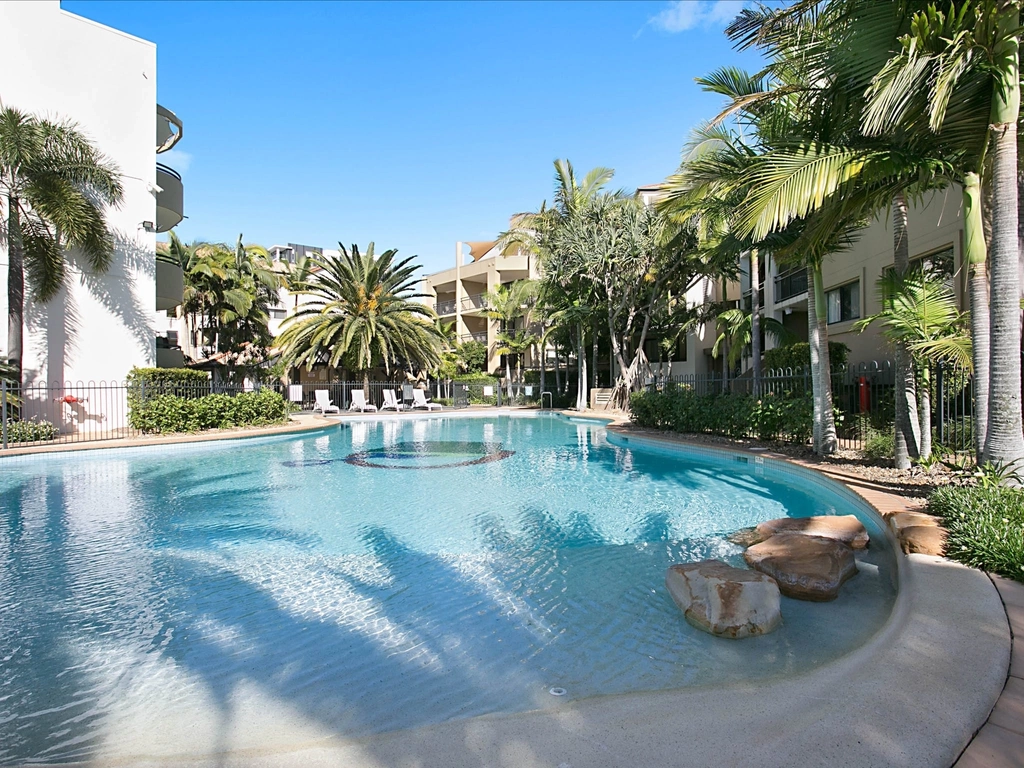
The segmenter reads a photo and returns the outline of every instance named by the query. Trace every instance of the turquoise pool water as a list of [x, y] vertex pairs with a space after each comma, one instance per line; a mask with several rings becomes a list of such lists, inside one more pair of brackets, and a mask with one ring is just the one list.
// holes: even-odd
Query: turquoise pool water
[[730, 531], [776, 517], [858, 512], [845, 497], [807, 480], [758, 465], [617, 442], [598, 424], [542, 415], [527, 417], [389, 419], [350, 422], [306, 436], [0, 459], [0, 764], [73, 761], [115, 754], [121, 735], [174, 722], [184, 725], [230, 710], [250, 691], [331, 735], [358, 736], [486, 713], [521, 711], [594, 695], [735, 682], [798, 673], [830, 661], [863, 643], [886, 621], [895, 597], [892, 554], [871, 519], [872, 547], [858, 556], [860, 571], [834, 603], [815, 604], [783, 599], [784, 627], [770, 636], [737, 641], [715, 639], [688, 626], [663, 589], [664, 570], [674, 562], [717, 557], [741, 564], [740, 549], [724, 539]]

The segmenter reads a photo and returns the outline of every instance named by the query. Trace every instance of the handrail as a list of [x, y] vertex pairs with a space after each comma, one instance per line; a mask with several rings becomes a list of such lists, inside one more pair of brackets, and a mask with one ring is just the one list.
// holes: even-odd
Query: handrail
[[159, 104], [157, 104], [157, 117], [165, 119], [169, 123], [178, 129], [176, 133], [171, 133], [169, 137], [160, 145], [156, 148], [156, 153], [159, 154], [172, 148], [183, 136], [183, 122], [177, 117], [175, 113]]
[[553, 396], [552, 392], [548, 391], [541, 392], [541, 408], [543, 411], [543, 400], [546, 394], [549, 398], [549, 408], [553, 410]]
[[159, 162], [157, 162], [156, 165], [158, 170], [162, 171], [172, 176], [179, 181], [183, 181], [181, 175], [174, 169]]

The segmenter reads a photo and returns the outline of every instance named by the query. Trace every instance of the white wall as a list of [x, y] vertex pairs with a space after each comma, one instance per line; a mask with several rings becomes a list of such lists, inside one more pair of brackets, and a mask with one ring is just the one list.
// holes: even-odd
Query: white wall
[[[155, 364], [155, 332], [167, 326], [166, 318], [155, 310], [155, 235], [141, 230], [141, 221], [155, 221], [155, 198], [146, 185], [155, 185], [156, 83], [156, 45], [60, 10], [57, 0], [0, 3], [0, 47], [5, 65], [0, 68], [0, 98], [4, 105], [51, 118], [70, 118], [117, 165], [124, 176], [125, 198], [120, 209], [109, 212], [108, 222], [116, 234], [117, 249], [108, 273], [92, 274], [85, 265], [71, 268], [65, 292], [43, 307], [27, 299], [24, 367], [28, 382], [122, 380], [133, 365], [147, 366]], [[0, 350], [7, 351], [7, 251], [0, 247]]]

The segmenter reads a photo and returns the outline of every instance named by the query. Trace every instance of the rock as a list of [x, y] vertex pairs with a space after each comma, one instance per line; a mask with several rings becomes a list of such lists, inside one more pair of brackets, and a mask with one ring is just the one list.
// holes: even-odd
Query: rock
[[945, 547], [948, 534], [946, 530], [936, 525], [912, 525], [899, 529], [898, 536], [902, 550], [907, 554], [921, 554], [942, 556], [945, 552]]
[[761, 573], [733, 567], [719, 560], [710, 560], [671, 566], [666, 573], [666, 586], [673, 600], [693, 626], [720, 637], [737, 638], [766, 634], [776, 629], [782, 623], [779, 587], [773, 579]]
[[939, 526], [939, 519], [926, 513], [904, 511], [893, 515], [888, 518], [888, 522], [890, 526], [897, 535], [904, 529], [914, 526], [922, 526], [935, 527]]
[[853, 514], [841, 516], [816, 516], [800, 518], [781, 518], [759, 524], [756, 528], [760, 541], [764, 541], [777, 534], [784, 533], [798, 533], [840, 541], [855, 549], [865, 549], [869, 541], [869, 535], [861, 522]]
[[750, 567], [775, 578], [783, 595], [793, 598], [814, 601], [828, 601], [836, 598], [841, 584], [858, 572], [852, 548], [834, 539], [797, 533], [779, 533], [766, 540], [747, 549], [743, 556]]
[[754, 527], [748, 527], [739, 529], [728, 535], [727, 540], [732, 543], [740, 546], [747, 547], [760, 542], [764, 539], [759, 535]]

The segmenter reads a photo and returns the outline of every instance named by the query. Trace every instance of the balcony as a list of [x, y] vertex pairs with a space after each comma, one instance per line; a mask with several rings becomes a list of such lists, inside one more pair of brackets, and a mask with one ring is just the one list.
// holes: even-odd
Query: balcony
[[161, 311], [173, 309], [181, 304], [183, 299], [183, 270], [177, 265], [157, 259], [156, 264], [156, 310]]
[[161, 233], [166, 232], [178, 224], [183, 218], [183, 187], [180, 175], [169, 167], [157, 162], [157, 174], [156, 172], [158, 190], [157, 195], [156, 232]]
[[481, 293], [482, 294], [477, 294], [465, 296], [461, 299], [461, 307], [463, 312], [472, 311], [479, 309], [483, 309], [487, 308], [488, 304], [486, 300], [485, 295]]
[[459, 341], [464, 343], [465, 342], [473, 341], [486, 343], [488, 335], [486, 331], [474, 333], [464, 334], [459, 335]]
[[183, 134], [183, 125], [180, 119], [171, 111], [158, 104], [157, 109], [156, 154], [162, 153], [172, 148], [181, 138]]
[[456, 302], [453, 300], [447, 300], [445, 301], [438, 301], [435, 305], [435, 312], [440, 316], [455, 314], [456, 308]]
[[807, 293], [807, 274], [805, 269], [801, 268], [775, 276], [774, 287], [775, 294], [774, 299], [775, 303], [779, 303], [791, 298]]

